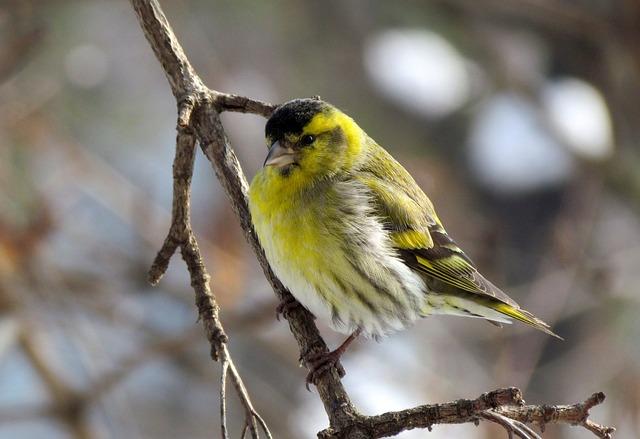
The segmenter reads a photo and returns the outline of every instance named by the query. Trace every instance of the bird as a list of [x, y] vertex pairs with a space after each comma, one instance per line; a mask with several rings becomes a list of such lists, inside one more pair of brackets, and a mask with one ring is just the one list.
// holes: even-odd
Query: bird
[[498, 325], [519, 321], [558, 338], [549, 325], [524, 309], [480, 273], [473, 262], [447, 233], [432, 203], [407, 170], [365, 132], [351, 117], [331, 104], [316, 97], [291, 100], [277, 107], [265, 125], [265, 137], [269, 150], [263, 165], [251, 182], [248, 195], [251, 222], [271, 268], [298, 303], [318, 318], [326, 319], [333, 330], [350, 335], [336, 350], [308, 356], [309, 373], [306, 383], [313, 382], [332, 366], [338, 366], [340, 357], [360, 334], [376, 339], [409, 326], [419, 318], [439, 314], [480, 318]]

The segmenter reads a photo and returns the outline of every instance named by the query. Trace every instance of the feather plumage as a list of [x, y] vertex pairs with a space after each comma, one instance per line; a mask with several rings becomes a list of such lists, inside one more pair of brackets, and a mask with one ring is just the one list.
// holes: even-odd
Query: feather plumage
[[556, 336], [544, 322], [519, 307], [517, 303], [481, 275], [471, 260], [449, 236], [440, 221], [431, 202], [407, 171], [386, 151], [364, 133], [352, 119], [328, 104], [296, 100], [282, 106], [267, 124], [267, 138], [270, 143], [278, 142], [279, 153], [291, 155], [283, 168], [267, 166], [256, 175], [250, 189], [250, 206], [254, 227], [275, 272], [298, 300], [317, 315], [329, 317], [336, 329], [349, 332], [361, 327], [369, 335], [380, 335], [405, 326], [420, 316], [439, 313], [483, 318], [500, 323], [509, 323], [513, 318]]

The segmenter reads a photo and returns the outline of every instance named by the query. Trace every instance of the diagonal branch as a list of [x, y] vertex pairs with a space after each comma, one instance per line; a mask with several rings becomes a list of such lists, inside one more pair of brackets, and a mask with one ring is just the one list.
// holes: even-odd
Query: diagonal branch
[[[260, 426], [270, 438], [266, 425], [253, 408], [244, 386], [226, 348], [226, 338], [218, 317], [218, 308], [209, 286], [209, 280], [189, 221], [189, 195], [196, 140], [204, 152], [227, 195], [244, 233], [277, 297], [284, 303], [291, 299], [290, 294], [274, 274], [252, 228], [247, 201], [248, 185], [240, 164], [226, 136], [220, 117], [220, 112], [229, 111], [259, 114], [268, 117], [276, 107], [270, 104], [208, 89], [194, 71], [156, 0], [130, 0], [145, 34], [164, 70], [178, 104], [178, 137], [174, 167], [174, 200], [172, 224], [168, 235], [150, 271], [150, 281], [157, 284], [175, 251], [179, 246], [190, 272], [200, 316], [212, 349], [212, 358], [222, 360], [221, 399], [222, 435], [226, 437], [226, 416], [225, 387], [228, 373], [243, 403], [247, 419], [241, 436], [248, 431], [256, 438]], [[501, 424], [510, 434], [537, 436], [526, 424], [537, 423], [542, 427], [549, 422], [563, 422], [582, 425], [601, 438], [611, 437], [614, 429], [600, 426], [588, 420], [588, 410], [603, 400], [604, 396], [573, 406], [525, 406], [519, 389], [499, 389], [482, 395], [476, 399], [421, 406], [411, 409], [374, 416], [360, 415], [345, 390], [336, 369], [332, 368], [319, 376], [315, 384], [329, 419], [330, 427], [317, 435], [325, 439], [360, 439], [392, 436], [409, 429], [428, 428], [435, 424], [478, 422], [482, 419]], [[310, 313], [301, 307], [295, 307], [286, 314], [290, 329], [299, 346], [301, 354], [328, 352]]]
[[[244, 97], [221, 93], [207, 89], [192, 68], [159, 5], [156, 0], [131, 0], [142, 28], [164, 70], [178, 103], [178, 129], [187, 130], [195, 135], [229, 198], [233, 209], [239, 217], [245, 236], [255, 251], [264, 272], [280, 300], [290, 295], [272, 271], [252, 229], [246, 196], [248, 186], [237, 157], [230, 146], [219, 118], [219, 111], [250, 112], [267, 116], [274, 110], [275, 106]], [[332, 425], [345, 426], [357, 414], [335, 370], [331, 370], [319, 378], [316, 385]], [[329, 351], [321, 337], [310, 313], [300, 307], [290, 312], [287, 316], [291, 330], [300, 348], [301, 353]], [[171, 230], [151, 269], [150, 280], [156, 283], [168, 265], [168, 260], [177, 246], [175, 235]], [[182, 160], [174, 165], [174, 174], [189, 163]], [[216, 334], [207, 331], [214, 353]], [[205, 325], [210, 320], [201, 317]], [[172, 231], [181, 229], [172, 225]], [[176, 220], [180, 215], [173, 215]]]

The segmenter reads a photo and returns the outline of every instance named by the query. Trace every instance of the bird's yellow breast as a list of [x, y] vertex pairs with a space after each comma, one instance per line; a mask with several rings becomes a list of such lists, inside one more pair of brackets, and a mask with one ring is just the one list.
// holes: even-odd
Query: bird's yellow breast
[[286, 278], [298, 272], [309, 283], [319, 283], [317, 267], [329, 258], [339, 256], [335, 253], [340, 251], [339, 243], [334, 234], [327, 231], [327, 225], [331, 223], [317, 196], [304, 196], [301, 192], [294, 175], [283, 177], [275, 169], [265, 168], [256, 175], [251, 185], [249, 195], [250, 209], [255, 230], [268, 258], [276, 271], [280, 271]]

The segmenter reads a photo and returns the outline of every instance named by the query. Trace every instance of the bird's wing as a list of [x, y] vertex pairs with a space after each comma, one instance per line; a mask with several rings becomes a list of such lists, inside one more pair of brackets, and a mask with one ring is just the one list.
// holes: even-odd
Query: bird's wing
[[517, 304], [503, 292], [482, 276], [475, 267], [473, 263], [449, 236], [438, 219], [432, 204], [405, 170], [401, 169], [402, 178], [398, 181], [397, 174], [393, 183], [374, 172], [363, 172], [357, 177], [369, 190], [373, 201], [375, 213], [383, 223], [399, 255], [407, 265], [415, 270], [465, 292], [496, 300], [518, 308]]
[[435, 286], [433, 292], [456, 295], [467, 294], [483, 305], [509, 317], [526, 323], [555, 337], [561, 338], [553, 332], [547, 324], [519, 306], [516, 302], [480, 274], [473, 263], [449, 236], [438, 218], [431, 202], [406, 170], [384, 150], [371, 141], [369, 158], [359, 167], [354, 177], [367, 187], [372, 201], [374, 212], [380, 219], [399, 255], [408, 266], [424, 275], [427, 284]]

